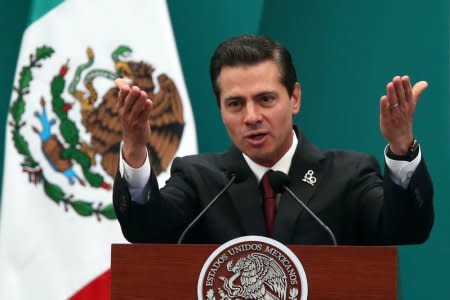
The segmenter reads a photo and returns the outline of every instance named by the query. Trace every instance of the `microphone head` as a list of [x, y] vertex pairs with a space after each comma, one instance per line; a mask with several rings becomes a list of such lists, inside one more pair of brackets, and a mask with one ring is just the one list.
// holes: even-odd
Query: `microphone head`
[[289, 186], [289, 176], [284, 173], [280, 171], [274, 171], [269, 173], [269, 182], [273, 189], [276, 193], [280, 193], [284, 192], [284, 186]]
[[248, 177], [249, 175], [249, 171], [247, 166], [242, 164], [234, 163], [227, 168], [227, 175], [230, 180], [233, 177], [235, 177], [234, 183], [237, 183], [245, 181]]

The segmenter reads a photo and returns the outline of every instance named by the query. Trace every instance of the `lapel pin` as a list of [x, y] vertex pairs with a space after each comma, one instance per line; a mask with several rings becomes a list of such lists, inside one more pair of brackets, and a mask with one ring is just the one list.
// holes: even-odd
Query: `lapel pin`
[[314, 178], [314, 171], [312, 170], [308, 170], [305, 174], [303, 179], [301, 180], [311, 185], [313, 187], [317, 180], [315, 176]]

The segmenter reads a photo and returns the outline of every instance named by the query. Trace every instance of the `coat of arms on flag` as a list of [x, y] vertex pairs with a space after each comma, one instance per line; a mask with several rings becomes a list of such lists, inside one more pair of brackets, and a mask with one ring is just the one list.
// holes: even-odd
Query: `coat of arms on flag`
[[[40, 68], [45, 68], [45, 59], [50, 59], [55, 50], [48, 46], [40, 46], [29, 57], [29, 63], [21, 67], [20, 74], [15, 90], [17, 95], [10, 108], [12, 135], [15, 148], [23, 157], [21, 165], [23, 172], [28, 173], [29, 183], [42, 184], [47, 197], [58, 204], [63, 203], [66, 211], [71, 208], [80, 216], [96, 216], [99, 221], [101, 216], [111, 219], [115, 218], [114, 211], [111, 203], [105, 205], [101, 202], [88, 201], [68, 192], [63, 186], [53, 183], [51, 179], [58, 175], [64, 177], [69, 185], [78, 185], [109, 190], [118, 167], [120, 145], [122, 134], [118, 119], [118, 113], [115, 108], [119, 89], [113, 86], [113, 80], [119, 77], [128, 78], [132, 85], [137, 85], [146, 91], [153, 100], [155, 105], [150, 118], [152, 134], [148, 141], [148, 145], [152, 167], [157, 175], [166, 169], [177, 151], [182, 135], [184, 126], [183, 109], [179, 93], [175, 84], [169, 76], [163, 73], [157, 76], [158, 92], [153, 77], [154, 69], [151, 64], [141, 61], [123, 60], [133, 52], [129, 46], [120, 45], [111, 54], [112, 69], [92, 68], [95, 57], [93, 49], [88, 47], [86, 51], [86, 61], [78, 64], [72, 78], [66, 78], [70, 65], [70, 58], [60, 67], [49, 81], [48, 88], [51, 100], [39, 95], [39, 102], [35, 93], [33, 98], [29, 96], [32, 90], [33, 72]], [[31, 139], [22, 129], [30, 126], [38, 137], [43, 156], [32, 153], [28, 144], [37, 140]], [[104, 81], [102, 94], [94, 83], [100, 79]], [[70, 97], [62, 95], [67, 90]]]

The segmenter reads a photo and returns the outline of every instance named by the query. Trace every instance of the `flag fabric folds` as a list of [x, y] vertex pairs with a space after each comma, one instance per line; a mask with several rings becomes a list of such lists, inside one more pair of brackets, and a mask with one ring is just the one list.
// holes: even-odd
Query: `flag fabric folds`
[[125, 242], [113, 210], [111, 187], [117, 168], [121, 137], [121, 131], [114, 106], [118, 95], [113, 80], [121, 76], [145, 89], [153, 97], [155, 110], [150, 119], [153, 134], [148, 142], [152, 165], [162, 185], [168, 177], [171, 160], [177, 156], [197, 153], [195, 125], [180, 65], [166, 1], [68, 0], [57, 5], [31, 24], [24, 33], [18, 61], [6, 127], [5, 158], [0, 223], [0, 299], [107, 299], [109, 294], [110, 244]]

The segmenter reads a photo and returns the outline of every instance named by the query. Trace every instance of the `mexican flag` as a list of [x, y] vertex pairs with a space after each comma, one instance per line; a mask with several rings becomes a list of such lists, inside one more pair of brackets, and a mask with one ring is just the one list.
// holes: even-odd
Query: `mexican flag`
[[[109, 299], [110, 243], [125, 243], [113, 209], [111, 187], [117, 167], [121, 135], [115, 108], [117, 90], [112, 82], [120, 76], [145, 89], [154, 99], [154, 112], [151, 117], [152, 135], [148, 142], [152, 164], [162, 185], [168, 177], [171, 161], [176, 156], [197, 153], [195, 125], [180, 65], [166, 1], [68, 0], [63, 2], [50, 0], [46, 13], [31, 12], [32, 23], [25, 31], [18, 61], [6, 127], [5, 158], [0, 224], [0, 299]], [[43, 1], [37, 1], [32, 7], [39, 10], [47, 7]]]

